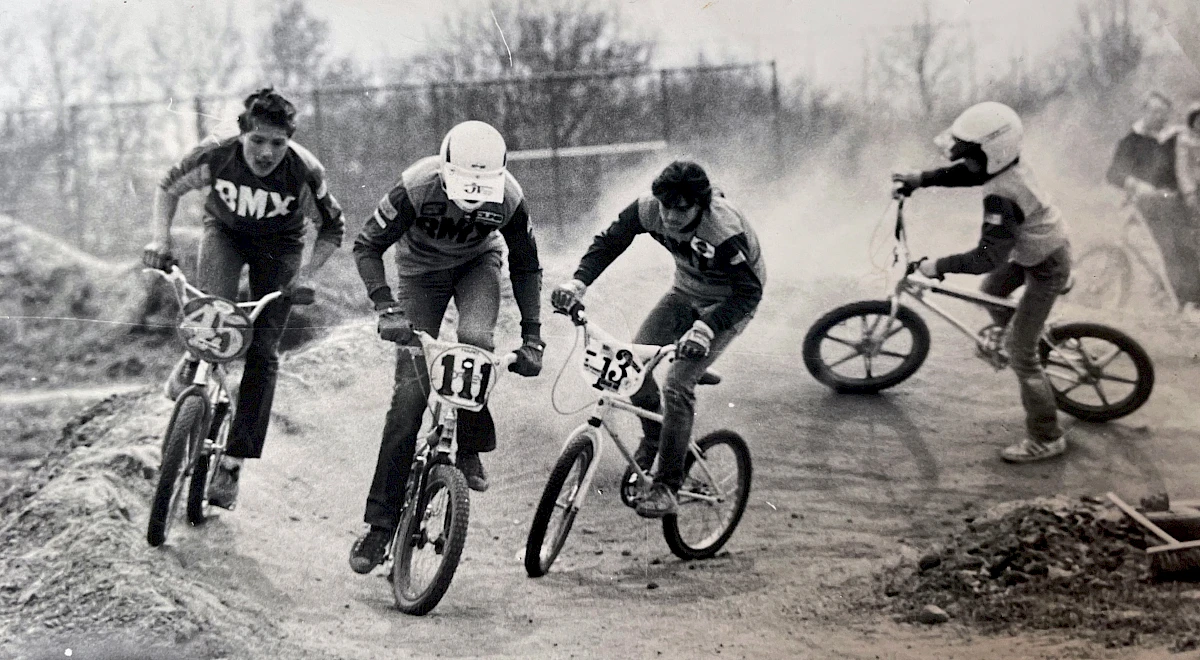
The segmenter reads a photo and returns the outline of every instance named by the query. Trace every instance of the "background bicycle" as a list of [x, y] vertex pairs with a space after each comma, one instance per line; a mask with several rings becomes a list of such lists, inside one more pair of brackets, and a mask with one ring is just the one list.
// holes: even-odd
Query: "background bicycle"
[[[656, 366], [674, 360], [676, 345], [656, 346], [621, 342], [587, 319], [582, 303], [576, 301], [568, 310], [555, 310], [568, 316], [576, 327], [576, 348], [581, 348], [578, 364], [587, 382], [599, 393], [587, 421], [577, 427], [568, 436], [550, 474], [531, 523], [524, 560], [529, 577], [542, 577], [559, 555], [576, 518], [587, 497], [599, 465], [605, 440], [614, 444], [628, 465], [620, 485], [622, 502], [633, 508], [646, 494], [653, 479], [653, 469], [648, 473], [638, 466], [629, 447], [620, 438], [612, 423], [613, 412], [620, 411], [660, 421], [662, 416], [634, 406], [629, 399]], [[685, 480], [678, 493], [678, 513], [662, 518], [663, 535], [672, 553], [683, 559], [702, 559], [714, 556], [733, 534], [747, 506], [752, 470], [750, 451], [741, 436], [730, 430], [720, 430], [691, 441], [685, 463]], [[716, 374], [706, 371], [699, 384], [715, 384], [721, 381]]]
[[1107, 309], [1120, 309], [1129, 304], [1137, 291], [1139, 301], [1151, 308], [1174, 313], [1180, 311], [1180, 303], [1165, 270], [1164, 259], [1141, 211], [1132, 200], [1127, 200], [1124, 210], [1125, 217], [1115, 241], [1097, 244], [1082, 252], [1073, 265], [1077, 284], [1067, 299], [1083, 306]]
[[[932, 293], [986, 307], [1015, 309], [1017, 300], [992, 296], [916, 276], [916, 262], [910, 262], [903, 217], [904, 195], [893, 193], [895, 212], [893, 265], [903, 269], [887, 299], [860, 301], [838, 307], [819, 318], [807, 332], [802, 349], [807, 370], [820, 382], [844, 393], [873, 393], [897, 385], [913, 375], [925, 361], [931, 346], [931, 334], [923, 318], [900, 300], [915, 302], [942, 318], [975, 342], [977, 355], [999, 370], [1009, 363], [1003, 345], [1004, 328], [989, 326], [979, 333], [926, 298]], [[1143, 348], [1132, 338], [1113, 327], [1091, 322], [1059, 323], [1049, 322], [1043, 332], [1038, 351], [1060, 410], [1086, 421], [1104, 422], [1130, 414], [1147, 401], [1154, 386], [1154, 366]]]
[[[238, 303], [207, 294], [190, 284], [178, 266], [172, 265], [169, 272], [153, 269], [143, 269], [163, 277], [172, 287], [180, 306], [178, 333], [190, 355], [199, 362], [191, 384], [178, 395], [164, 437], [159, 475], [148, 520], [147, 541], [153, 547], [165, 542], [187, 483], [187, 518], [194, 526], [203, 523], [209, 515], [208, 488], [225, 449], [234, 402], [229, 392], [226, 365], [244, 356], [250, 345], [254, 322], [268, 304], [286, 294], [279, 291], [269, 293], [258, 300]], [[311, 289], [298, 289], [286, 295], [293, 306], [313, 303]]]
[[456, 449], [458, 410], [479, 411], [485, 405], [501, 374], [517, 358], [513, 352], [501, 358], [490, 352], [472, 345], [439, 340], [422, 331], [415, 331], [417, 342], [406, 351], [414, 361], [423, 359], [430, 386], [427, 414], [417, 438], [417, 446], [405, 491], [403, 512], [385, 564], [390, 561], [389, 576], [397, 608], [408, 614], [423, 615], [435, 608], [448, 589], [456, 571], [467, 538], [470, 504], [467, 482], [451, 458]]

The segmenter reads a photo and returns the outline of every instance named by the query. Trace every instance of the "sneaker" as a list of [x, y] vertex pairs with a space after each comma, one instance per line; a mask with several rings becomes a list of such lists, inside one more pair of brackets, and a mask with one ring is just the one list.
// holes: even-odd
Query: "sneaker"
[[1042, 442], [1027, 438], [1002, 450], [1000, 454], [1003, 460], [1015, 463], [1025, 463], [1039, 461], [1063, 454], [1066, 450], [1067, 445], [1065, 436], [1061, 436], [1057, 439], [1049, 442]]
[[231, 511], [235, 508], [238, 491], [238, 485], [242, 460], [237, 458], [223, 456], [208, 487], [208, 500], [211, 505], [223, 508]]
[[661, 518], [668, 515], [673, 515], [677, 512], [676, 494], [664, 484], [656, 483], [651, 486], [650, 491], [645, 498], [637, 504], [636, 511], [640, 516], [647, 518]]
[[190, 385], [195, 377], [199, 362], [186, 355], [177, 362], [164, 386], [164, 392], [167, 398], [173, 401]]
[[457, 466], [466, 479], [467, 484], [470, 489], [479, 492], [483, 492], [487, 490], [490, 484], [478, 453], [468, 453], [464, 454], [460, 453], [457, 458]]
[[357, 539], [352, 547], [349, 562], [353, 571], [359, 574], [368, 574], [376, 567], [383, 563], [386, 558], [388, 549], [394, 535], [394, 530], [372, 525], [369, 530]]

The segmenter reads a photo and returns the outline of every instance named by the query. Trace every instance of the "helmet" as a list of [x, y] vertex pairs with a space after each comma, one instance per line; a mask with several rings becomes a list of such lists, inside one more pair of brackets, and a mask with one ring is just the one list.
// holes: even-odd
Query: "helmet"
[[665, 167], [652, 183], [651, 190], [653, 196], [667, 206], [675, 206], [681, 201], [691, 205], [698, 204], [702, 207], [707, 207], [711, 201], [713, 190], [706, 173], [700, 165], [694, 162], [683, 160], [676, 160]]
[[473, 211], [486, 202], [502, 202], [504, 198], [507, 152], [506, 143], [500, 133], [492, 126], [484, 122], [471, 120], [456, 125], [446, 134], [440, 149], [442, 183], [450, 200], [465, 211]]
[[1019, 157], [1023, 135], [1023, 125], [1017, 113], [1005, 104], [988, 101], [972, 106], [959, 115], [950, 128], [935, 139], [935, 144], [942, 148], [948, 159], [957, 160], [963, 157], [974, 147], [978, 147], [986, 158], [986, 169], [988, 174], [994, 174], [1009, 166]]

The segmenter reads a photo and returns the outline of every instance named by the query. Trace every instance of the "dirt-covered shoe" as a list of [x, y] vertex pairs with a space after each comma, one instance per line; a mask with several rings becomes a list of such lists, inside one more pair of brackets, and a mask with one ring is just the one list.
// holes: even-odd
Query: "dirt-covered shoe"
[[208, 489], [208, 500], [211, 505], [223, 508], [231, 511], [235, 508], [238, 491], [238, 485], [240, 474], [241, 460], [224, 456], [214, 473]]
[[489, 488], [490, 484], [478, 453], [460, 453], [457, 458], [457, 466], [466, 479], [467, 484], [470, 489], [479, 492], [484, 492]]
[[661, 518], [665, 516], [676, 514], [677, 506], [675, 493], [665, 485], [657, 482], [651, 486], [650, 491], [646, 497], [637, 504], [636, 511], [640, 516], [647, 518]]
[[1005, 448], [1001, 452], [1001, 456], [1004, 460], [1015, 463], [1023, 463], [1034, 462], [1058, 456], [1064, 453], [1067, 445], [1065, 435], [1049, 442], [1040, 442], [1027, 437], [1020, 442]]
[[164, 386], [165, 397], [173, 401], [191, 384], [196, 374], [198, 362], [189, 356], [185, 355], [175, 365]]
[[359, 537], [352, 546], [349, 561], [352, 570], [359, 574], [368, 574], [376, 567], [383, 563], [387, 555], [388, 547], [392, 540], [395, 530], [377, 526], [371, 526], [369, 530]]

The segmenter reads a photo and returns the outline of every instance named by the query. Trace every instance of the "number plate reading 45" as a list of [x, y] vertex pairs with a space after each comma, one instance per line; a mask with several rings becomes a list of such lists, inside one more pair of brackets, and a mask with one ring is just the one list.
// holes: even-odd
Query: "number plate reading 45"
[[460, 345], [446, 350], [436, 355], [429, 365], [431, 387], [438, 398], [448, 405], [478, 411], [486, 404], [488, 396], [495, 380], [494, 375], [495, 364], [491, 355], [481, 349], [464, 345]]
[[232, 302], [218, 297], [206, 296], [192, 299], [186, 303], [181, 311], [182, 318], [178, 328], [178, 332], [188, 350], [201, 359], [216, 363], [226, 362], [239, 358], [248, 350], [252, 331], [252, 324], [248, 316]]
[[643, 368], [629, 349], [614, 346], [601, 342], [589, 342], [585, 348], [583, 366], [585, 377], [592, 382], [592, 387], [599, 390], [615, 392], [624, 396], [632, 395], [641, 385], [643, 378]]

